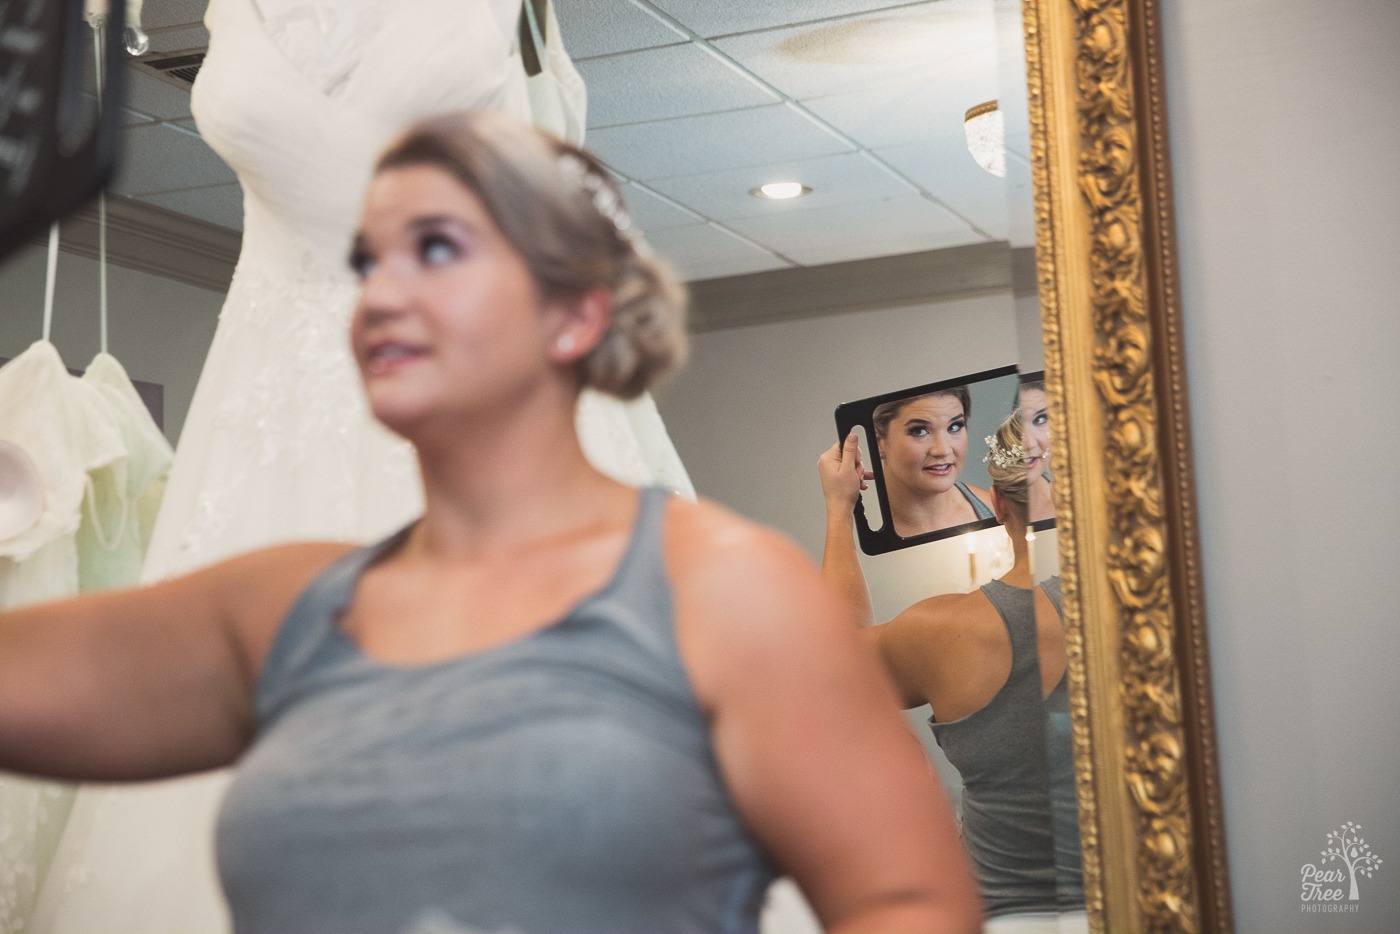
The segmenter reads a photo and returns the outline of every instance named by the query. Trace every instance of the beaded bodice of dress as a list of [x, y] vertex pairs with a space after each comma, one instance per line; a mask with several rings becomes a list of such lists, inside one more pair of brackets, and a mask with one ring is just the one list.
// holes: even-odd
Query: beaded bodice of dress
[[245, 194], [244, 266], [283, 268], [292, 260], [315, 262], [336, 278], [343, 277], [344, 258], [376, 156], [405, 123], [434, 113], [467, 108], [501, 109], [529, 118], [523, 71], [498, 23], [519, 9], [519, 0], [417, 0], [407, 8], [389, 0], [322, 0], [312, 3], [283, 0], [211, 0], [206, 16], [212, 40], [192, 94], [192, 109], [204, 140], [236, 171]]

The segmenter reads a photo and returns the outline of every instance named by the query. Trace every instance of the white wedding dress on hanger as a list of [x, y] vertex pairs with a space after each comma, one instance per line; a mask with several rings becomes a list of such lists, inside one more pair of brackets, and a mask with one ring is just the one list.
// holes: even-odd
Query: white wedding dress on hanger
[[[193, 92], [193, 111], [203, 137], [237, 173], [245, 195], [242, 251], [179, 446], [145, 568], [147, 581], [182, 573], [252, 548], [295, 539], [372, 540], [406, 522], [420, 509], [421, 496], [412, 449], [370, 420], [348, 349], [347, 328], [356, 290], [345, 259], [375, 156], [407, 122], [436, 112], [495, 107], [529, 118], [531, 98], [549, 89], [529, 89], [513, 42], [521, 0], [212, 0], [205, 15], [212, 41]], [[212, 824], [227, 775], [220, 773], [148, 785], [83, 789], [30, 925], [35, 934], [221, 934], [229, 925], [213, 869]], [[650, 398], [627, 404], [587, 393], [579, 411], [580, 440], [599, 469], [633, 484], [657, 483], [694, 495]], [[580, 127], [578, 102], [556, 102], [555, 116]]]

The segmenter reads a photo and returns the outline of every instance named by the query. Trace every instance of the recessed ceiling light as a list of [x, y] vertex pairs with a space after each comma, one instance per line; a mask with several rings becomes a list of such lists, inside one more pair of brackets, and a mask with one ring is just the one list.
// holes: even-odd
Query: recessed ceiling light
[[750, 191], [753, 196], [773, 200], [786, 200], [796, 198], [810, 193], [813, 189], [794, 181], [785, 181], [768, 183]]

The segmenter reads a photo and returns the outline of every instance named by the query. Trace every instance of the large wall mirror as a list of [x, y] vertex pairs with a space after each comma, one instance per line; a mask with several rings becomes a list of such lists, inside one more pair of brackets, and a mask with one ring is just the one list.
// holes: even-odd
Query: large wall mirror
[[[1050, 618], [1037, 601], [1032, 628], [1051, 652], [1029, 741], [1051, 793], [1038, 832], [1051, 861], [1041, 865], [1069, 914], [1081, 907], [1092, 931], [1217, 931], [1231, 926], [1207, 672], [1176, 294], [1156, 0], [775, 0], [746, 4], [696, 0], [552, 0], [565, 43], [589, 89], [587, 142], [615, 171], [646, 238], [684, 272], [694, 295], [694, 364], [657, 397], [697, 490], [782, 529], [819, 556], [827, 532], [817, 459], [837, 439], [836, 406], [993, 373], [1004, 382], [974, 401], [977, 449], [1008, 416], [1041, 417], [1049, 446], [1037, 467], [1053, 491], [1030, 522], [1024, 561], [1034, 582], [1057, 579], [1058, 608]], [[242, 211], [234, 177], [202, 144], [189, 117], [188, 88], [206, 41], [201, 0], [145, 0], [152, 47], [135, 64], [124, 119], [128, 160], [113, 189], [114, 255], [122, 255], [127, 231], [151, 232], [122, 262], [212, 293], [226, 287]], [[860, 556], [873, 619], [880, 624], [929, 599], [969, 593], [1017, 571], [1020, 553], [1002, 524], [978, 521], [954, 535], [903, 535], [909, 546]], [[927, 704], [909, 716], [955, 799], [964, 794], [962, 776], [933, 738]], [[759, 199], [761, 184], [795, 181], [793, 200]], [[64, 243], [84, 243], [85, 227], [73, 220]]]
[[[1083, 900], [1093, 930], [1225, 930], [1230, 919], [1195, 552], [1183, 382], [1176, 331], [1165, 131], [1153, 3], [1052, 0], [947, 0], [907, 4], [841, 2], [724, 10], [681, 0], [640, 3], [728, 69], [756, 76], [760, 93], [731, 118], [674, 116], [664, 145], [655, 145], [659, 126], [613, 98], [678, 80], [675, 72], [639, 76], [645, 52], [600, 49], [580, 62], [594, 96], [589, 141], [628, 182], [634, 205], [683, 209], [690, 218], [654, 217], [652, 238], [663, 250], [692, 243], [697, 366], [661, 396], [662, 408], [701, 492], [730, 491], [730, 502], [809, 543], [822, 538], [821, 506], [806, 423], [822, 420], [830, 444], [832, 406], [1008, 366], [1043, 375], [1039, 401], [1052, 432], [1055, 528], [1042, 527], [1032, 548], [1035, 577], [1061, 579], [1064, 692], [1045, 698], [1044, 745], [1070, 747], [1071, 816], [1060, 793], [1052, 830], [1060, 857], [1070, 847], [1081, 852]], [[884, 622], [933, 595], [967, 592], [1015, 565], [1004, 529], [984, 528], [862, 559], [875, 621]], [[964, 124], [978, 104], [995, 99], [1005, 122], [1002, 175], [980, 169], [969, 153]], [[775, 211], [756, 200], [750, 190], [772, 179], [812, 192]], [[746, 165], [731, 156], [755, 138], [736, 129], [737, 120], [750, 120], [773, 145]], [[836, 194], [843, 161], [869, 171], [860, 196]], [[588, 3], [560, 1], [563, 26], [580, 26]], [[961, 778], [944, 760], [941, 771], [956, 796]], [[910, 718], [928, 741], [925, 708]], [[828, 152], [802, 149], [810, 137]]]

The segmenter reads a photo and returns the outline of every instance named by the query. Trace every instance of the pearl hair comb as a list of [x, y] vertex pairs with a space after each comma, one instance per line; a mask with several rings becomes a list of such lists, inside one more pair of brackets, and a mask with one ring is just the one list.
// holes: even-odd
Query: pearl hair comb
[[646, 247], [637, 228], [625, 208], [618, 191], [581, 159], [571, 153], [564, 153], [558, 158], [560, 172], [589, 193], [595, 209], [605, 218], [610, 221], [619, 238], [629, 243], [639, 252], [646, 253]]
[[983, 463], [992, 463], [1003, 469], [1008, 469], [1019, 465], [1023, 467], [1028, 463], [1027, 454], [1022, 444], [1018, 443], [1006, 448], [1000, 443], [996, 435], [989, 435], [984, 438], [990, 452], [983, 459]]

